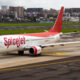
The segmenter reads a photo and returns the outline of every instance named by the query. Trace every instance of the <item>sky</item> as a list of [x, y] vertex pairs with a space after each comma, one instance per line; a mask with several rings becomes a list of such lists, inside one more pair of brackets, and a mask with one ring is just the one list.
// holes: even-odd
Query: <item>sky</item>
[[4, 5], [5, 6], [23, 6], [25, 8], [40, 8], [38, 7], [46, 9], [54, 8], [52, 9], [57, 9], [57, 10], [61, 8], [61, 6], [64, 6], [66, 8], [80, 8], [80, 0], [0, 0], [0, 6]]

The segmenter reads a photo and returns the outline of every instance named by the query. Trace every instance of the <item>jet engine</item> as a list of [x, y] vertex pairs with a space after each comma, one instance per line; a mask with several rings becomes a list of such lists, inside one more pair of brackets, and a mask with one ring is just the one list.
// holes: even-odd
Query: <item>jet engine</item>
[[40, 55], [42, 50], [41, 47], [37, 46], [34, 46], [29, 49], [29, 53], [32, 55]]

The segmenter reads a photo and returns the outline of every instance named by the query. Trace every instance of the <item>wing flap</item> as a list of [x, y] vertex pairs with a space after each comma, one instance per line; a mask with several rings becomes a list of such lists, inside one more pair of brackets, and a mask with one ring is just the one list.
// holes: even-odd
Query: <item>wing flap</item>
[[55, 46], [59, 45], [63, 46], [67, 44], [71, 44], [80, 43], [80, 41], [76, 41], [72, 42], [68, 42], [56, 43], [51, 44], [39, 45], [43, 47], [51, 46]]

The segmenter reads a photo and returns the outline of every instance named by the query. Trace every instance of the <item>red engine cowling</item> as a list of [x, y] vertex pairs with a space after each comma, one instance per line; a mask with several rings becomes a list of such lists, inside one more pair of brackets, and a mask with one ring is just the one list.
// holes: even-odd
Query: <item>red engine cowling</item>
[[40, 49], [42, 48], [38, 46], [34, 46], [29, 49], [29, 53], [32, 55], [37, 55], [41, 54], [42, 49]]

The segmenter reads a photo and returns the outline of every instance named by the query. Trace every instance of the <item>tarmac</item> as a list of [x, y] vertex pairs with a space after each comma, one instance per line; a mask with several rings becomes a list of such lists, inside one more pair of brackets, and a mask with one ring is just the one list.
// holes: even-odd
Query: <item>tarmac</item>
[[53, 60], [45, 62], [32, 64], [28, 65], [26, 65], [15, 67], [3, 69], [0, 69], [0, 80], [80, 80], [80, 56], [76, 57], [72, 57], [58, 60]]
[[[28, 52], [29, 51], [25, 51], [25, 54], [22, 56], [20, 56], [16, 53], [18, 52], [14, 52], [5, 54], [0, 54], [0, 80], [80, 80], [80, 43], [78, 44], [69, 44], [62, 46], [47, 47], [43, 49], [42, 54], [41, 56], [30, 56]], [[61, 40], [59, 42], [75, 41], [79, 41], [80, 39], [80, 34], [70, 33], [72, 34], [65, 34], [61, 36]]]
[[[18, 28], [18, 30], [31, 29], [49, 29], [53, 27], [51, 26], [3, 26], [5, 27], [1, 26], [0, 25], [0, 30], [17, 30]], [[65, 29], [80, 29], [80, 25], [63, 25], [62, 28]]]

